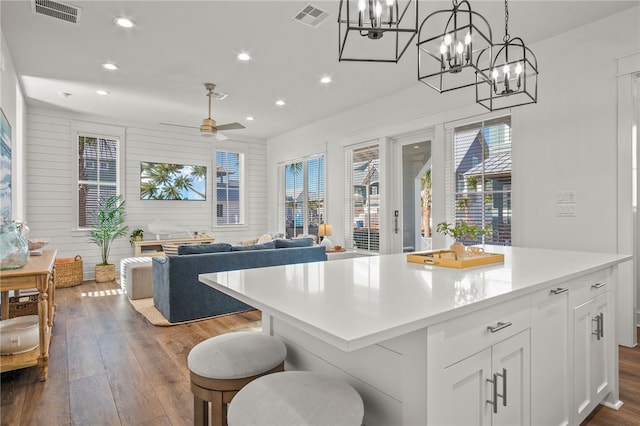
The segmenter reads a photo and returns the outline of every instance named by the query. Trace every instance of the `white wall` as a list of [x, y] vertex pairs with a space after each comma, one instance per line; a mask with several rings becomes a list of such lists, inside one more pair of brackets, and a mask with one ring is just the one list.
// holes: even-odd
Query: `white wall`
[[[79, 253], [84, 259], [84, 279], [93, 279], [95, 263], [99, 262], [99, 249], [87, 242], [87, 233], [75, 229], [75, 194], [76, 188], [75, 129], [106, 125], [120, 128], [124, 135], [124, 192], [127, 203], [127, 220], [130, 230], [140, 227], [146, 230], [147, 224], [156, 219], [168, 221], [195, 231], [205, 231], [219, 242], [233, 242], [256, 237], [267, 231], [264, 207], [266, 200], [266, 145], [264, 141], [224, 141], [227, 145], [235, 143], [240, 147], [246, 147], [246, 173], [247, 203], [246, 226], [215, 227], [216, 211], [213, 201], [215, 174], [213, 169], [216, 141], [187, 131], [168, 129], [163, 126], [143, 126], [133, 123], [113, 123], [108, 119], [43, 108], [29, 108], [27, 115], [28, 221], [32, 236], [51, 239], [50, 248], [57, 248], [59, 257], [71, 257]], [[146, 161], [204, 165], [208, 167], [207, 186], [207, 202], [139, 200], [140, 161]], [[115, 241], [109, 261], [114, 263], [133, 254], [127, 238]], [[144, 239], [155, 238], [148, 231]]]
[[25, 166], [26, 158], [23, 151], [24, 147], [24, 140], [20, 125], [24, 120], [24, 112], [25, 105], [22, 97], [18, 96], [19, 82], [14, 66], [11, 54], [7, 45], [1, 27], [0, 30], [0, 62], [4, 68], [0, 70], [0, 106], [12, 128], [12, 211], [13, 219], [26, 220], [25, 203], [25, 188], [21, 183], [24, 178]]
[[[540, 72], [538, 104], [513, 109], [512, 120], [514, 138], [513, 153], [513, 245], [616, 252], [616, 104], [616, 59], [640, 51], [638, 7], [530, 46], [538, 58]], [[343, 146], [358, 142], [413, 132], [446, 122], [482, 114], [484, 109], [474, 104], [473, 91], [465, 89], [439, 95], [417, 81], [414, 87], [271, 139], [268, 152], [270, 229], [277, 224], [276, 211], [277, 192], [275, 164], [296, 156], [320, 152], [327, 146], [327, 173], [328, 221], [334, 223], [334, 232], [343, 235], [343, 220], [334, 220], [343, 217]], [[555, 196], [557, 190], [575, 190], [577, 198], [577, 214], [575, 218], [556, 218]], [[434, 164], [434, 186], [443, 184], [435, 173], [439, 164]]]

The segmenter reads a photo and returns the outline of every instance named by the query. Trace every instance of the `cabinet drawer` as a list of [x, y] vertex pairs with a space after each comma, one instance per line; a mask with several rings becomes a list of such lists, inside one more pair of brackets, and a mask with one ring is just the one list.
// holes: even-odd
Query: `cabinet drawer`
[[570, 291], [570, 306], [575, 307], [581, 305], [589, 300], [602, 294], [607, 291], [612, 290], [613, 282], [611, 278], [611, 272], [609, 268], [578, 278], [568, 281], [566, 285], [561, 285], [561, 287], [568, 287]]
[[[442, 323], [439, 328], [442, 334], [443, 354], [442, 360], [446, 360], [446, 367], [514, 335], [530, 327], [530, 297], [526, 296], [506, 302], [457, 318]], [[488, 328], [492, 327], [493, 331]]]

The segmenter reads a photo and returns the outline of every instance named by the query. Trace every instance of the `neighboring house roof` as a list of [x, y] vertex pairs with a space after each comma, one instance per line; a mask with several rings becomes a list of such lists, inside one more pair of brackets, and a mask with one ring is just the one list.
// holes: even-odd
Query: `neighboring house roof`
[[379, 159], [373, 159], [375, 160], [361, 162], [359, 163], [354, 163], [353, 168], [353, 172], [352, 179], [353, 185], [369, 185], [379, 181]]
[[503, 152], [491, 155], [481, 163], [473, 167], [463, 174], [466, 176], [481, 175], [484, 167], [484, 172], [485, 176], [493, 176], [507, 174], [511, 172], [511, 152]]

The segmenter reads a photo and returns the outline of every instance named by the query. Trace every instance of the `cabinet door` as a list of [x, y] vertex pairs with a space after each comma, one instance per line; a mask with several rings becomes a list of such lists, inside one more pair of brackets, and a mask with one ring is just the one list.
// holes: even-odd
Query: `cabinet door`
[[603, 400], [610, 390], [610, 384], [609, 367], [611, 364], [610, 353], [608, 349], [612, 338], [613, 330], [611, 326], [611, 313], [609, 309], [610, 304], [609, 300], [611, 292], [607, 292], [594, 299], [592, 316], [596, 318], [600, 315], [601, 321], [599, 326], [602, 330], [600, 340], [594, 335], [592, 339], [592, 365], [591, 367], [593, 388], [592, 386], [593, 398], [597, 403]]
[[569, 293], [567, 288], [547, 289], [535, 295], [533, 300], [531, 338], [531, 371], [538, 373], [531, 375], [531, 422], [535, 425], [552, 425], [557, 426], [569, 424], [570, 406], [569, 364], [568, 360], [569, 340]]
[[433, 424], [442, 425], [458, 425], [462, 426], [475, 425], [491, 425], [491, 406], [486, 402], [490, 395], [491, 385], [487, 380], [491, 375], [491, 348], [487, 349], [480, 352], [448, 367], [444, 371], [441, 391], [437, 397], [443, 405], [438, 408], [436, 413], [430, 413], [437, 416], [429, 417]]
[[[530, 404], [530, 336], [529, 329], [494, 345], [492, 349], [492, 372], [496, 374], [497, 384], [497, 412], [493, 414], [492, 424], [509, 426], [514, 425], [531, 425]], [[492, 395], [487, 399], [494, 399]]]
[[573, 410], [575, 423], [579, 424], [596, 405], [592, 398], [592, 376], [591, 372], [592, 366], [592, 341], [597, 337], [593, 334], [596, 330], [596, 324], [593, 320], [592, 309], [594, 304], [593, 299], [575, 308], [574, 309], [574, 330], [573, 371]]

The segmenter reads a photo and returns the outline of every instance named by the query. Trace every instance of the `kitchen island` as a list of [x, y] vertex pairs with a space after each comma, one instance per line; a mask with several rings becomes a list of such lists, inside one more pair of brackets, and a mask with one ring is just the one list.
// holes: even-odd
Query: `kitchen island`
[[343, 378], [358, 390], [365, 403], [365, 425], [481, 424], [578, 424], [599, 403], [619, 407], [617, 349], [614, 336], [617, 264], [632, 259], [627, 255], [484, 246], [485, 251], [505, 254], [505, 263], [462, 270], [408, 263], [404, 254], [388, 255], [206, 274], [200, 275], [200, 281], [263, 311], [263, 331], [280, 337], [288, 347], [286, 368], [326, 372]]

